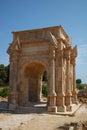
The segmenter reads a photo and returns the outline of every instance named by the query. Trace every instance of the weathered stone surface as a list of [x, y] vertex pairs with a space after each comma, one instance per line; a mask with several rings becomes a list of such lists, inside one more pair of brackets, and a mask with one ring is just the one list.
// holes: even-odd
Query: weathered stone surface
[[42, 78], [44, 71], [47, 71], [48, 81], [48, 110], [50, 112], [56, 112], [61, 111], [63, 112], [72, 110], [72, 103], [76, 104], [77, 100], [76, 86], [75, 79], [75, 60], [77, 56], [77, 47], [72, 48], [71, 43], [72, 45], [71, 40], [64, 30], [62, 26], [58, 26], [54, 27], [40, 29], [23, 31], [17, 32], [13, 32], [13, 41], [9, 47], [7, 52], [10, 56], [10, 87], [9, 102], [9, 106], [13, 108], [13, 107], [16, 108], [21, 105], [24, 106], [29, 102], [34, 102], [41, 101], [42, 87]]
[[78, 91], [78, 95], [77, 95], [80, 102], [85, 103], [87, 103], [87, 89], [83, 89], [85, 90], [80, 90]]
[[83, 121], [85, 122], [72, 122], [69, 124], [64, 124], [66, 125], [59, 127], [65, 130], [87, 130], [87, 121]]

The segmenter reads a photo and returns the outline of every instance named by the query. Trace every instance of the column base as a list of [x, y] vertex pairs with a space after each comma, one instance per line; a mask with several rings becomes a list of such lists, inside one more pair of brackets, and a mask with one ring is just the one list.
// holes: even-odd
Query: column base
[[48, 95], [49, 101], [49, 106], [56, 106], [56, 93], [53, 93]]
[[56, 93], [52, 93], [48, 95], [49, 99], [49, 101], [48, 112], [55, 113], [57, 112], [56, 101]]
[[72, 105], [71, 107], [72, 101], [72, 93], [71, 92], [67, 92], [65, 98], [66, 110], [67, 111], [72, 111]]
[[70, 106], [66, 106], [66, 111], [67, 111], [71, 112], [72, 110], [72, 105], [68, 105]]
[[48, 112], [55, 113], [57, 113], [57, 107], [55, 106], [48, 106]]
[[75, 104], [79, 104], [77, 97], [77, 91], [76, 90], [72, 92], [72, 103]]
[[14, 110], [18, 108], [18, 92], [11, 92], [9, 95], [9, 110]]
[[72, 100], [71, 99], [72, 95], [70, 91], [69, 93], [66, 93], [65, 98], [65, 102], [66, 106], [70, 106], [72, 104]]
[[57, 106], [57, 112], [66, 112], [66, 106], [65, 105], [63, 106]]
[[9, 110], [14, 110], [18, 108], [18, 104], [14, 104], [10, 103], [9, 106]]
[[77, 104], [78, 106], [79, 102], [77, 99], [77, 98], [73, 98], [72, 102], [73, 104]]
[[77, 109], [78, 111], [78, 108], [82, 105], [78, 103], [79, 104], [71, 104], [71, 106], [67, 106], [66, 108], [67, 112], [73, 112], [74, 113]]
[[65, 93], [63, 91], [62, 93], [58, 93], [56, 102], [57, 108], [57, 112], [66, 112], [65, 99]]

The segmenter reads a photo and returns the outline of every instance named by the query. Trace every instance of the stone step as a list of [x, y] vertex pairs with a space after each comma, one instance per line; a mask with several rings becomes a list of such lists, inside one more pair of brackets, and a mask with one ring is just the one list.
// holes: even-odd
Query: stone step
[[15, 113], [43, 113], [47, 111], [47, 108], [45, 107], [21, 107], [15, 111], [17, 112]]

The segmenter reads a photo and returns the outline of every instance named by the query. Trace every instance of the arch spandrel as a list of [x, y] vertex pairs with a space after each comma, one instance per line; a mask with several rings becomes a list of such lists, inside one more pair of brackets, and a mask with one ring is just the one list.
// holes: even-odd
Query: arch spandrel
[[44, 66], [45, 69], [48, 73], [48, 69], [49, 65], [47, 60], [47, 63], [45, 60], [45, 63], [42, 59], [42, 61], [33, 59], [34, 60], [31, 60], [27, 61], [29, 60], [25, 61], [25, 60], [21, 62], [23, 63], [19, 65], [22, 72], [23, 74], [24, 72], [26, 67], [33, 63], [36, 63], [41, 65]]

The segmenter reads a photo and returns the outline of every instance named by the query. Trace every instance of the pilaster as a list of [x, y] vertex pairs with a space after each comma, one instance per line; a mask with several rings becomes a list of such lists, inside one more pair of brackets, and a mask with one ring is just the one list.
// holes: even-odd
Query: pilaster
[[49, 88], [50, 86], [49, 90], [48, 99], [49, 97], [49, 102], [48, 111], [51, 112], [55, 112], [56, 114], [57, 110], [56, 103], [56, 98], [55, 85], [55, 51], [54, 47], [50, 46], [50, 53], [49, 66], [49, 81], [50, 79], [49, 83], [50, 81], [49, 86], [50, 84]]
[[39, 75], [38, 78], [38, 100], [40, 103], [42, 96], [42, 75]]
[[76, 72], [75, 74], [76, 70], [75, 69], [76, 63], [75, 56], [74, 58], [72, 54], [71, 59], [71, 63], [73, 67], [73, 84], [72, 97], [72, 101], [74, 104], [78, 104], [77, 95], [76, 82]]
[[17, 90], [18, 80], [18, 59], [17, 55], [13, 54], [12, 56], [11, 54], [10, 63], [10, 86], [11, 90], [10, 88], [9, 99], [9, 103], [10, 101], [9, 105], [9, 109], [16, 109], [18, 106], [18, 94]]
[[70, 84], [71, 86], [70, 81], [70, 55], [71, 51], [70, 53], [71, 49], [70, 47], [69, 47], [65, 49], [65, 53], [66, 63], [66, 90], [65, 99], [66, 109], [67, 111], [71, 111], [72, 109], [71, 105], [72, 103], [71, 99], [72, 95], [71, 91], [71, 87]]
[[60, 112], [65, 112], [66, 111], [65, 100], [64, 86], [63, 75], [64, 77], [63, 72], [63, 50], [57, 50], [57, 55], [56, 59], [59, 59], [55, 61], [58, 62], [56, 64], [56, 68], [58, 72], [57, 71], [56, 78], [56, 84], [57, 86], [56, 85], [57, 95], [57, 101], [56, 99], [57, 111]]

